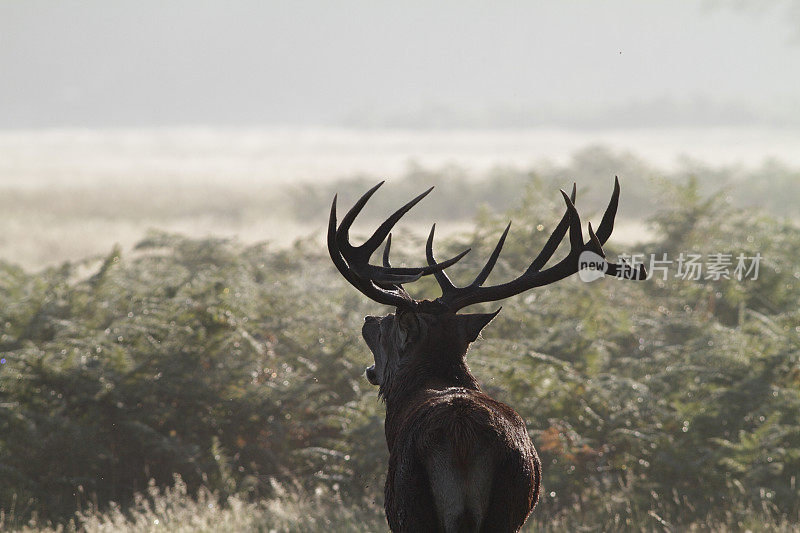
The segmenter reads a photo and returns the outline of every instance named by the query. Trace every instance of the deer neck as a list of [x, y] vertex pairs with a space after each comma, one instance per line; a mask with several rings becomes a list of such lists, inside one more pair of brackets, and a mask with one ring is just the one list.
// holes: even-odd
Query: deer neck
[[387, 440], [391, 449], [395, 433], [405, 417], [422, 403], [430, 396], [446, 389], [456, 387], [480, 391], [480, 387], [462, 357], [455, 358], [448, 360], [440, 357], [422, 356], [398, 368], [388, 385], [380, 391], [386, 403], [386, 416], [385, 425]]

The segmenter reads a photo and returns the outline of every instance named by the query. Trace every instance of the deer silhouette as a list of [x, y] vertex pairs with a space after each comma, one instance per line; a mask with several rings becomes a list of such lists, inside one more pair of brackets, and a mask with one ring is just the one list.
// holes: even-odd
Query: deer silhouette
[[[496, 263], [510, 227], [509, 223], [484, 267], [469, 286], [456, 287], [444, 271], [471, 250], [439, 263], [433, 256], [434, 224], [426, 244], [427, 266], [404, 268], [390, 266], [391, 230], [400, 218], [434, 189], [429, 189], [393, 213], [364, 244], [355, 247], [349, 243], [349, 230], [358, 214], [383, 181], [364, 194], [337, 225], [336, 195], [331, 208], [327, 238], [328, 252], [341, 275], [358, 290], [376, 302], [394, 307], [395, 312], [382, 317], [366, 316], [361, 333], [374, 357], [374, 364], [365, 370], [368, 381], [377, 387], [386, 404], [385, 435], [390, 454], [385, 490], [385, 510], [389, 526], [393, 532], [518, 532], [537, 502], [541, 483], [541, 464], [523, 419], [510, 407], [484, 394], [464, 360], [469, 346], [497, 313], [461, 314], [457, 311], [472, 304], [501, 300], [534, 288], [554, 283], [579, 271], [579, 254], [588, 251], [605, 258], [602, 246], [612, 233], [619, 197], [619, 182], [615, 179], [614, 192], [596, 233], [588, 226], [589, 239], [585, 243], [575, 205], [575, 185], [570, 196], [561, 190], [567, 210], [539, 254], [522, 275], [504, 284], [483, 286]], [[434, 275], [443, 293], [434, 300], [415, 300], [402, 286], [427, 275]], [[607, 272], [631, 279], [645, 279], [644, 267], [607, 263]], [[544, 268], [568, 232], [570, 247], [568, 255], [551, 267]], [[382, 265], [369, 264], [370, 257], [385, 240]]]

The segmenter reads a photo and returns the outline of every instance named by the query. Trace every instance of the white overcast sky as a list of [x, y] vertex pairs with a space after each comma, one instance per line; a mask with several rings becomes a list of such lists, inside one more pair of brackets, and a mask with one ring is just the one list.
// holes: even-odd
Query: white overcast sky
[[526, 126], [525, 120], [575, 121], [582, 114], [631, 112], [644, 126], [651, 116], [656, 124], [675, 108], [714, 121], [729, 112], [744, 121], [780, 123], [783, 116], [794, 128], [800, 121], [800, 13], [792, 2], [652, 1], [647, 0], [486, 2], [452, 1], [142, 1], [0, 0], [0, 128], [65, 126], [238, 125], [300, 124], [317, 125], [414, 123], [437, 110], [470, 115], [478, 125], [492, 125], [494, 113], [522, 117], [513, 124]]

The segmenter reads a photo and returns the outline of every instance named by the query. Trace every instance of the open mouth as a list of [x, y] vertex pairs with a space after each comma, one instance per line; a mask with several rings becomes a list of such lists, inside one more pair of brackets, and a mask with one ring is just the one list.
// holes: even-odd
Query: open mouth
[[376, 374], [374, 364], [366, 369], [365, 374], [369, 382], [373, 385], [379, 385]]

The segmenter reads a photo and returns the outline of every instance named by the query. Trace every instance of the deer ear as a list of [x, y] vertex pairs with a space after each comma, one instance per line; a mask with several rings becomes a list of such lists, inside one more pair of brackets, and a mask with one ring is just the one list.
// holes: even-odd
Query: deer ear
[[460, 317], [463, 338], [469, 343], [471, 343], [475, 341], [483, 328], [499, 313], [502, 308], [500, 308], [493, 313], [479, 314], [473, 314], [455, 315]]

